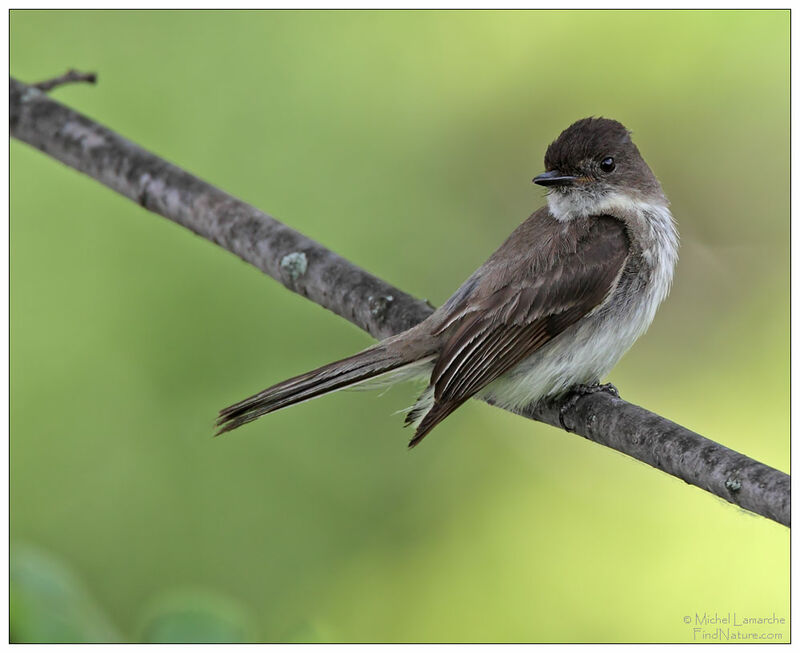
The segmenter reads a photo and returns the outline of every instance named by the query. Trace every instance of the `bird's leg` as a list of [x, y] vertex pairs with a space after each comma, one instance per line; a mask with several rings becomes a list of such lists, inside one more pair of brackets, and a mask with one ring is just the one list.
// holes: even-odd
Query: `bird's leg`
[[577, 403], [579, 399], [587, 395], [603, 392], [607, 393], [614, 397], [619, 397], [619, 391], [613, 384], [609, 383], [603, 384], [596, 383], [592, 384], [578, 384], [574, 386], [568, 391], [565, 399], [562, 403], [559, 410], [559, 421], [563, 429], [568, 432], [573, 432], [566, 424], [564, 418], [566, 413], [573, 409]]

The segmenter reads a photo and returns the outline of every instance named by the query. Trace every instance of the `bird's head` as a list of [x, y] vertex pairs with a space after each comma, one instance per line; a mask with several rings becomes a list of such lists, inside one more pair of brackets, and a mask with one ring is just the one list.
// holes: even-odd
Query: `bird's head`
[[602, 207], [613, 201], [659, 203], [666, 202], [659, 183], [630, 137], [630, 132], [619, 122], [603, 118], [586, 118], [576, 122], [566, 129], [547, 149], [544, 161], [546, 171], [533, 179], [534, 183], [544, 186], [548, 189], [548, 203], [553, 214], [558, 219], [565, 220], [575, 216], [595, 214], [602, 211]]

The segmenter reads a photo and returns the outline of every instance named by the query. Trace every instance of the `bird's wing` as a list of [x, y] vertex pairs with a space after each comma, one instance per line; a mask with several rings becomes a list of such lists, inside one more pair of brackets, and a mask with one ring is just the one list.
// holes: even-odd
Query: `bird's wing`
[[506, 270], [506, 284], [498, 288], [487, 288], [488, 282], [473, 282], [469, 294], [450, 310], [451, 317], [443, 322], [442, 330], [452, 329], [435, 364], [431, 377], [435, 402], [420, 423], [409, 446], [414, 446], [437, 424], [475, 393], [505, 373], [600, 304], [616, 285], [629, 252], [629, 244], [624, 225], [613, 217], [593, 217], [591, 225], [572, 245], [548, 262], [533, 265], [520, 263]]

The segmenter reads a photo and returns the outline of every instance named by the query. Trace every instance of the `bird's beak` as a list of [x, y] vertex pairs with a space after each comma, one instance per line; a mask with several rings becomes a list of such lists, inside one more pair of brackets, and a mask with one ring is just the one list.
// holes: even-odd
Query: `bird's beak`
[[569, 186], [574, 184], [578, 179], [578, 177], [566, 175], [557, 170], [552, 170], [541, 174], [533, 178], [533, 183], [544, 186]]

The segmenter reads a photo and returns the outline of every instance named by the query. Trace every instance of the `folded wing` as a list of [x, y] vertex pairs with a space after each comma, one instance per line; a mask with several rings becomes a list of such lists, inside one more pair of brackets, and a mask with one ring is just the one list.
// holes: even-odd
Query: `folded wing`
[[[435, 426], [474, 394], [505, 373], [601, 304], [614, 288], [621, 274], [629, 252], [629, 242], [623, 223], [609, 216], [590, 217], [590, 224], [577, 236], [553, 244], [552, 255], [538, 258], [534, 263], [522, 257], [502, 275], [507, 283], [499, 288], [490, 287], [491, 275], [486, 275], [476, 283], [473, 279], [470, 293], [453, 306], [441, 329], [451, 331], [434, 366], [430, 383], [433, 389], [433, 404], [422, 419], [409, 446], [413, 447]], [[497, 257], [507, 261], [509, 257]]]

